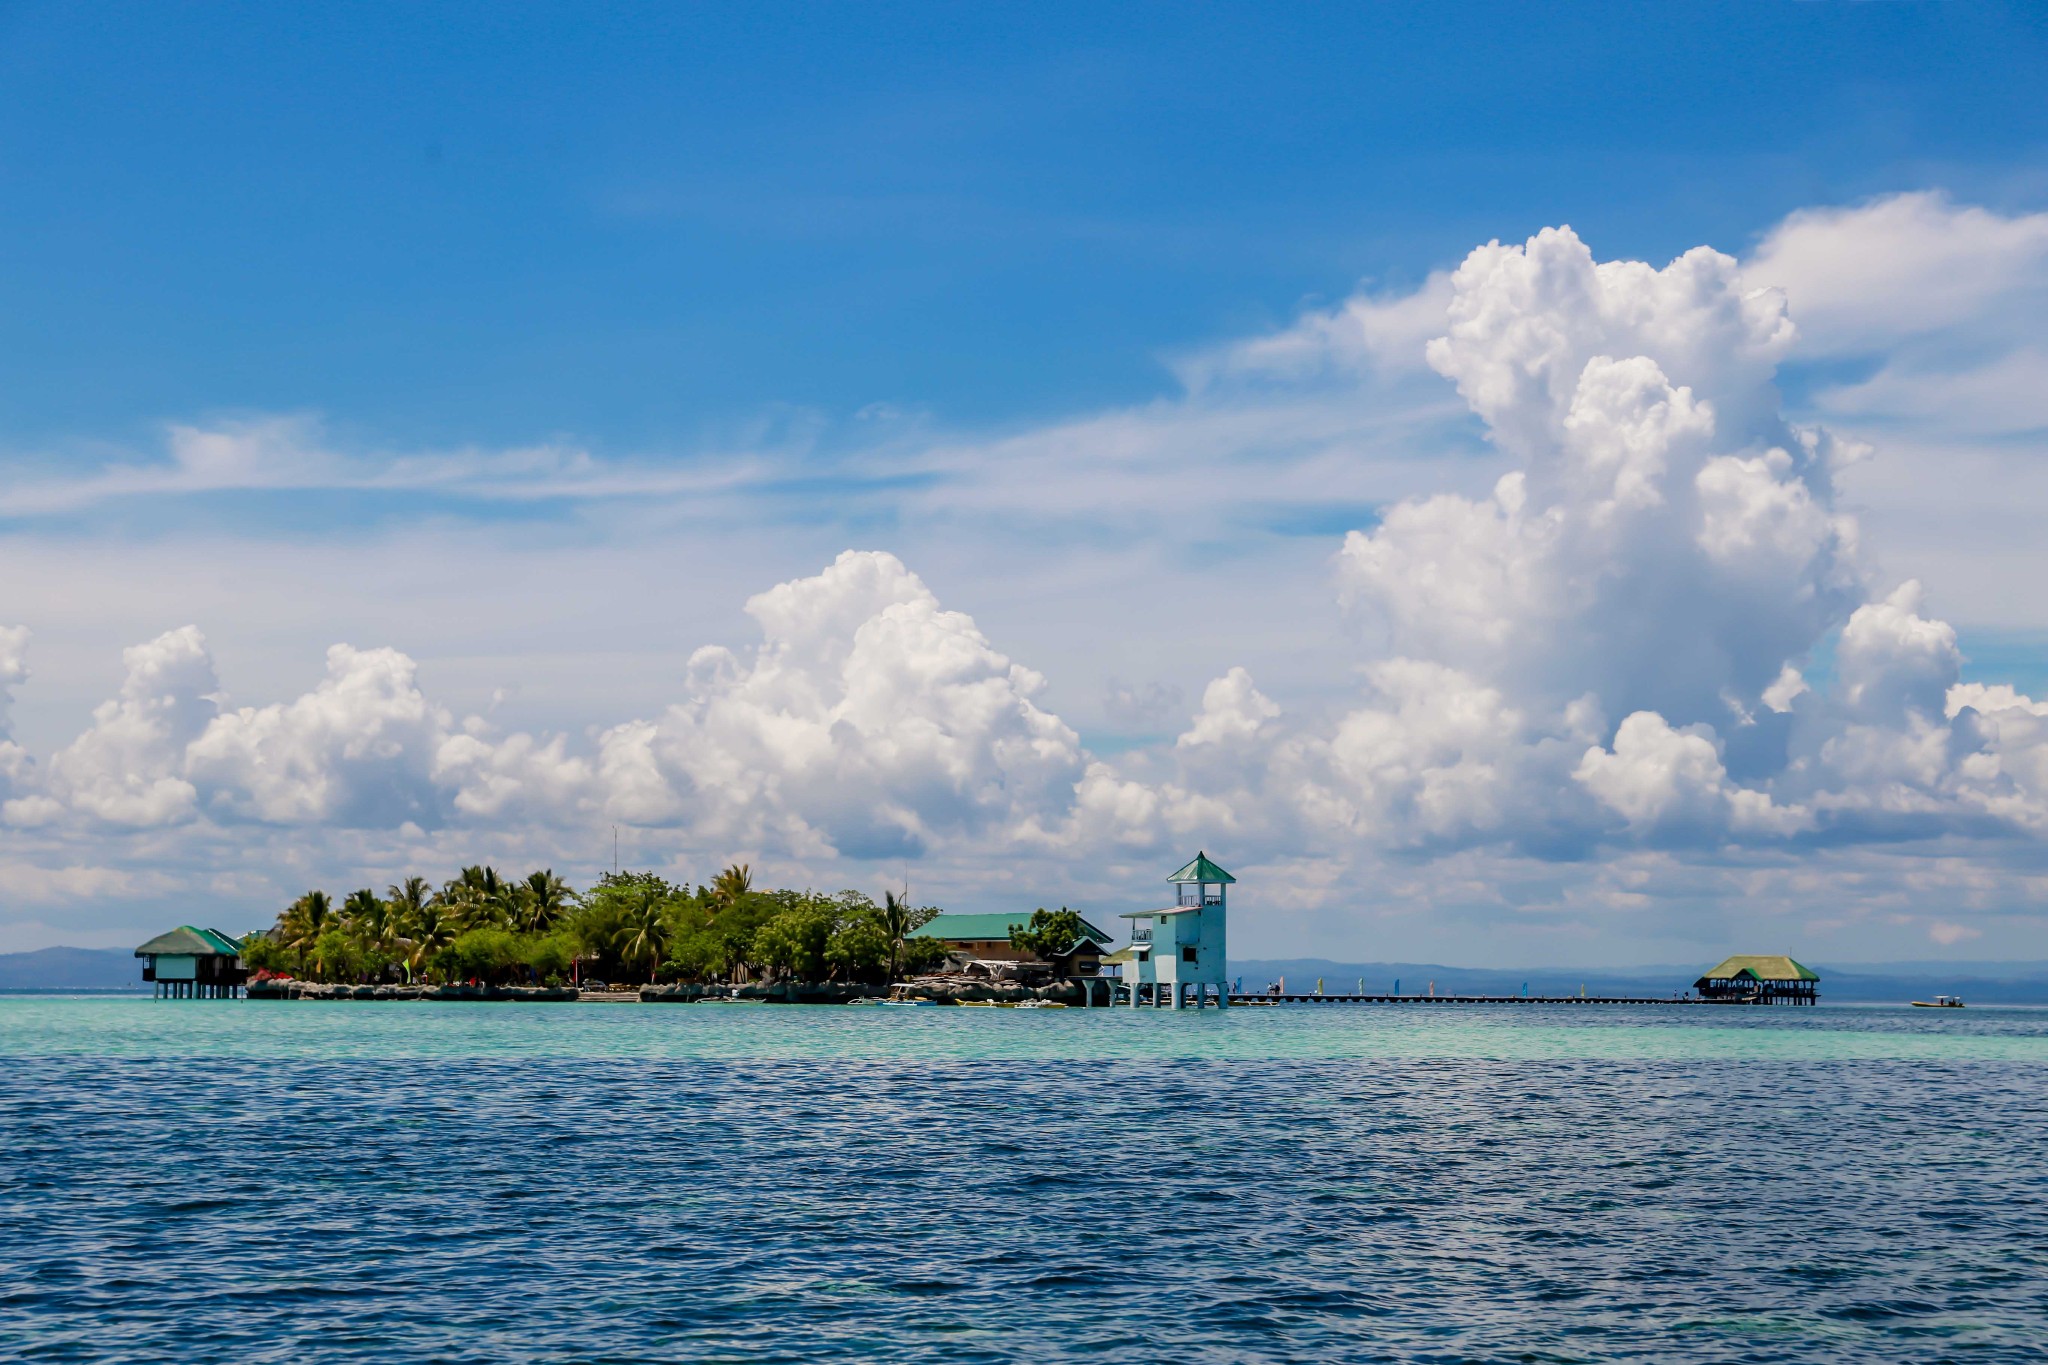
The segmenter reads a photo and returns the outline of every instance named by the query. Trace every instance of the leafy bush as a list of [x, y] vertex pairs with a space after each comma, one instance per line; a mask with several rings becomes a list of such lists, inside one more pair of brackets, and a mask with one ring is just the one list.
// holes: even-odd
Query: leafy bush
[[842, 923], [832, 935], [826, 947], [824, 958], [835, 972], [849, 979], [871, 979], [887, 966], [890, 947], [889, 937], [872, 918], [863, 917]]
[[826, 964], [826, 952], [836, 927], [836, 917], [822, 906], [800, 905], [777, 914], [756, 932], [752, 951], [755, 959], [778, 974], [806, 980], [823, 980]]
[[1050, 912], [1041, 907], [1034, 911], [1029, 926], [1012, 929], [1010, 937], [1014, 948], [1048, 961], [1071, 948], [1086, 936], [1086, 927], [1078, 914], [1063, 906], [1059, 911]]
[[355, 981], [365, 974], [369, 966], [369, 957], [362, 947], [338, 926], [331, 926], [320, 934], [308, 955], [311, 968], [316, 978], [323, 981]]
[[245, 967], [251, 971], [268, 971], [274, 973], [288, 973], [296, 966], [295, 957], [291, 950], [274, 935], [260, 930], [243, 936], [241, 958]]
[[944, 941], [933, 938], [910, 938], [903, 941], [900, 956], [900, 969], [903, 975], [915, 975], [935, 970], [943, 964], [949, 953], [949, 947]]
[[433, 965], [444, 979], [455, 981], [474, 979], [488, 983], [497, 982], [522, 965], [522, 944], [518, 936], [507, 930], [495, 927], [483, 927], [465, 931], [434, 956]]
[[578, 943], [574, 935], [565, 931], [558, 931], [541, 937], [525, 936], [518, 941], [519, 961], [540, 980], [558, 982], [567, 978], [578, 954]]

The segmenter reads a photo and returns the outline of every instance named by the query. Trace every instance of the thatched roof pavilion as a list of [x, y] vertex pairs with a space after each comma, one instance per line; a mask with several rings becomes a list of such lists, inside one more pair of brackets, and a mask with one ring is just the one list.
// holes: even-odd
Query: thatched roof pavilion
[[1788, 1003], [1798, 1005], [1811, 1005], [1817, 1002], [1819, 974], [1787, 956], [1737, 955], [1728, 958], [1704, 974], [1694, 985], [1702, 999], [1724, 1003]]

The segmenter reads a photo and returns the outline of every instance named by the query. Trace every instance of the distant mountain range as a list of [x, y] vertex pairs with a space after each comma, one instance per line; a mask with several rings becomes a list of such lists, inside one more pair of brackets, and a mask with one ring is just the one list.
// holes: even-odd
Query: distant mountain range
[[[1432, 982], [1439, 994], [1520, 994], [1525, 984], [1534, 995], [1576, 994], [1582, 986], [1589, 995], [1666, 995], [1691, 988], [1702, 964], [1638, 967], [1628, 969], [1552, 967], [1517, 970], [1460, 967], [1423, 963], [1343, 963], [1322, 959], [1234, 960], [1231, 973], [1253, 991], [1285, 977], [1291, 990], [1312, 990], [1319, 977], [1329, 993], [1351, 993], [1362, 979], [1368, 993], [1392, 992], [1397, 982], [1404, 993], [1427, 992]], [[2048, 962], [1891, 962], [1831, 967], [1821, 962], [1807, 963], [1820, 973], [1822, 996], [1827, 1001], [1895, 1003], [1953, 993], [1975, 1003], [2048, 1004]], [[0, 954], [0, 990], [146, 990], [132, 950], [55, 947], [29, 952]]]
[[142, 962], [134, 957], [131, 949], [101, 949], [54, 947], [34, 951], [0, 954], [0, 990], [82, 990], [149, 989], [141, 979]]

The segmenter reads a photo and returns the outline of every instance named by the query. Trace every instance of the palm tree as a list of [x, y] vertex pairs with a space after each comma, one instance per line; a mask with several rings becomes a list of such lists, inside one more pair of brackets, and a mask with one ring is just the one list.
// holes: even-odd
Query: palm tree
[[711, 909], [714, 917], [719, 912], [730, 908], [751, 889], [750, 865], [744, 864], [733, 864], [716, 875], [711, 887]]
[[431, 887], [424, 877], [410, 876], [404, 882], [388, 886], [385, 899], [387, 906], [387, 930], [391, 947], [401, 959], [410, 963], [413, 933], [422, 913], [432, 898]]
[[407, 965], [415, 971], [422, 970], [435, 953], [452, 942], [459, 932], [457, 921], [450, 908], [437, 897], [424, 902], [412, 916], [405, 931], [412, 947]]
[[304, 970], [306, 954], [314, 945], [333, 919], [331, 900], [324, 891], [316, 889], [306, 893], [291, 905], [279, 920], [285, 943], [297, 953], [300, 969]]
[[434, 892], [429, 888], [425, 876], [411, 876], [393, 886], [385, 886], [385, 900], [391, 901], [391, 916], [401, 925], [419, 913], [422, 906]]
[[517, 888], [519, 907], [525, 927], [533, 932], [546, 933], [567, 908], [572, 892], [564, 880], [549, 869], [532, 873]]
[[381, 949], [389, 936], [391, 918], [390, 907], [376, 896], [374, 891], [366, 887], [351, 893], [342, 906], [341, 914], [344, 925], [367, 945], [375, 949]]
[[510, 889], [493, 867], [472, 865], [463, 869], [459, 876], [444, 885], [439, 897], [461, 920], [464, 928], [470, 928], [509, 925], [512, 919]]
[[894, 982], [899, 972], [905, 940], [916, 930], [935, 917], [935, 911], [913, 908], [905, 897], [900, 897], [894, 892], [886, 891], [883, 906], [873, 912], [875, 923], [887, 939], [889, 946], [889, 979]]
[[647, 963], [647, 980], [652, 981], [657, 976], [666, 938], [666, 927], [662, 919], [663, 903], [661, 898], [651, 887], [642, 891], [636, 902], [627, 909], [618, 932], [617, 950], [622, 961], [628, 964], [643, 961]]

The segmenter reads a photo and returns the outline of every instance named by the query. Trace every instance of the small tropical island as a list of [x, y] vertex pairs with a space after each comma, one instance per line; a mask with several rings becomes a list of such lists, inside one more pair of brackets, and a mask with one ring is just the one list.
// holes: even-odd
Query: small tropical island
[[606, 994], [651, 1000], [756, 999], [831, 1003], [882, 997], [893, 983], [935, 1003], [996, 999], [1059, 1001], [1080, 991], [1072, 975], [1094, 975], [1108, 936], [1069, 909], [1038, 909], [1028, 917], [950, 916], [889, 891], [878, 901], [863, 892], [756, 888], [748, 865], [734, 864], [695, 886], [637, 870], [608, 873], [580, 893], [548, 868], [511, 880], [489, 865], [472, 865], [438, 887], [415, 875], [378, 892], [366, 886], [337, 900], [324, 890], [309, 890], [283, 909], [272, 926], [240, 939], [240, 964], [251, 998], [583, 999]]
[[1576, 994], [1497, 994], [1417, 993], [1355, 991], [1287, 990], [1285, 977], [1252, 994], [1230, 979], [1227, 921], [1233, 875], [1201, 853], [1165, 879], [1175, 889], [1171, 905], [1126, 913], [1127, 945], [1071, 909], [955, 915], [886, 890], [879, 902], [860, 890], [756, 889], [749, 866], [734, 862], [705, 883], [672, 882], [656, 872], [614, 870], [581, 893], [548, 868], [511, 880], [489, 865], [471, 865], [437, 888], [420, 876], [335, 898], [316, 888], [289, 903], [270, 927], [235, 939], [214, 929], [180, 925], [135, 949], [160, 998], [512, 1000], [945, 1004], [1166, 1007], [1299, 1004], [1536, 1005], [1816, 1004], [1820, 975], [1785, 955], [1737, 955], [1710, 969], [1686, 993], [1589, 995], [1582, 984]]

